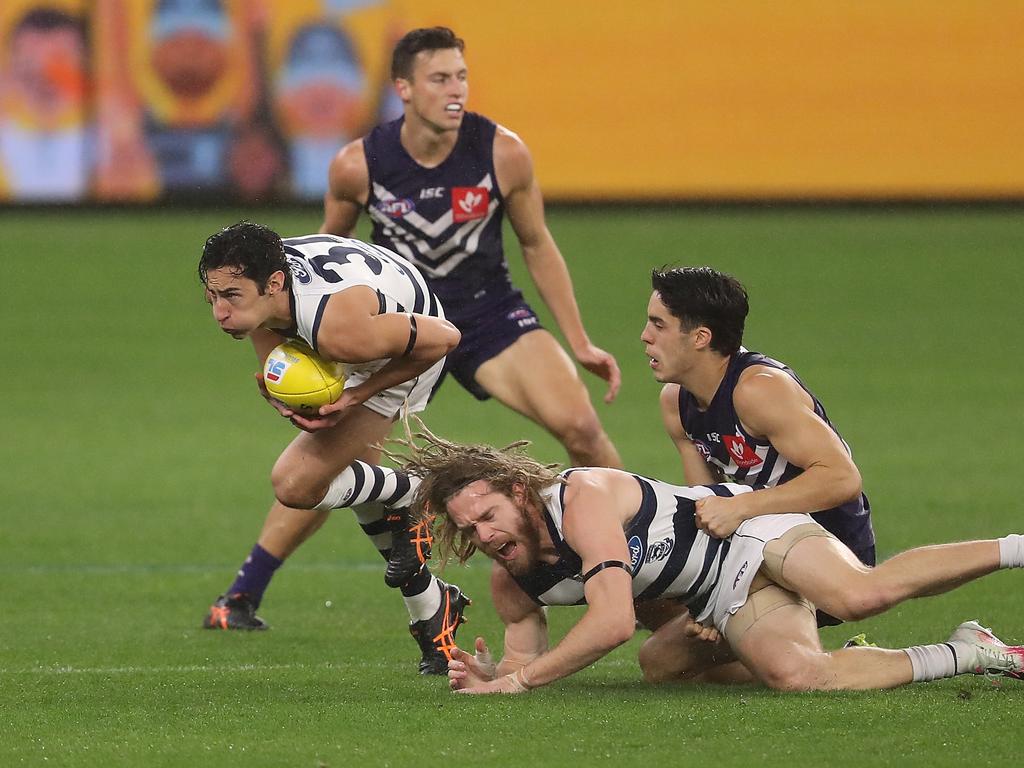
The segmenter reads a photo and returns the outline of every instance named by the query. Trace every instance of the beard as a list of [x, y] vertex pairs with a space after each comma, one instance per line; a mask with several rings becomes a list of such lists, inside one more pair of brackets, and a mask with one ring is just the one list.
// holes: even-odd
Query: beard
[[539, 523], [525, 508], [519, 508], [519, 529], [516, 533], [516, 542], [519, 549], [518, 555], [513, 561], [501, 561], [502, 565], [514, 576], [524, 576], [535, 568], [538, 564], [541, 545]]

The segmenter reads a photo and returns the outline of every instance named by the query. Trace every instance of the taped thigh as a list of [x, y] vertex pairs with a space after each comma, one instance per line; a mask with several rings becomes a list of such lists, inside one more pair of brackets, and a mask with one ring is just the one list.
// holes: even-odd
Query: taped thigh
[[[804, 608], [813, 616], [815, 610], [813, 605], [807, 600], [794, 593], [774, 584], [768, 584], [750, 593], [745, 603], [730, 617], [725, 629], [725, 634], [729, 642], [733, 647], [757, 621], [777, 609], [787, 606], [799, 606]], [[756, 579], [752, 587], [758, 584]], [[764, 579], [759, 574], [757, 579]]]
[[807, 523], [793, 527], [780, 536], [767, 542], [764, 548], [764, 558], [761, 568], [761, 572], [778, 585], [788, 591], [795, 591], [792, 586], [783, 578], [783, 569], [785, 561], [793, 547], [802, 540], [813, 537], [836, 537], [817, 523]]

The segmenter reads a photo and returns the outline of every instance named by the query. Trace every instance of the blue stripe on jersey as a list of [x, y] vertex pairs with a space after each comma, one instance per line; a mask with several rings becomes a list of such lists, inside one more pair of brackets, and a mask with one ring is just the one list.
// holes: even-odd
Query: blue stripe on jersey
[[[562, 581], [575, 578], [580, 573], [580, 568], [567, 565], [563, 560], [555, 564], [544, 564], [534, 568], [526, 574], [519, 576], [511, 574], [514, 580], [531, 599], [538, 605], [545, 605], [538, 597], [544, 594]], [[585, 602], [585, 598], [577, 603], [581, 604]]]
[[313, 349], [319, 353], [318, 342], [318, 333], [322, 318], [327, 305], [328, 300], [332, 294], [327, 294], [322, 297], [317, 308], [311, 330], [311, 340]]
[[642, 498], [637, 512], [633, 517], [625, 532], [627, 540], [633, 536], [638, 536], [645, 542], [648, 537], [649, 528], [654, 519], [658, 506], [658, 500], [653, 488], [650, 484], [638, 476], [634, 476], [642, 490]]
[[709, 572], [714, 564], [720, 549], [722, 560], [728, 552], [729, 542], [709, 536], [708, 544], [703, 564], [700, 571], [691, 588], [682, 596], [684, 601], [690, 599], [700, 588], [704, 583]]
[[287, 245], [304, 245], [322, 243], [338, 243], [338, 237], [333, 235], [309, 235], [311, 236], [291, 237], [282, 239], [283, 244]]
[[698, 531], [693, 524], [695, 506], [694, 501], [676, 496], [676, 512], [673, 518], [674, 546], [661, 573], [636, 599], [645, 600], [660, 596], [676, 579], [684, 569]]
[[716, 496], [723, 497], [733, 497], [735, 494], [722, 484], [713, 484], [704, 486], [713, 492]]
[[426, 314], [434, 317], [438, 316], [437, 307], [437, 299], [434, 293], [430, 289], [423, 275], [417, 271], [413, 271], [408, 268], [403, 261], [397, 260], [392, 252], [380, 246], [373, 244], [367, 244], [380, 258], [392, 264], [403, 271], [414, 284], [421, 287], [428, 300]]
[[[715, 592], [714, 587], [706, 591], [704, 595], [686, 603], [691, 616], [698, 616], [705, 608], [710, 599]], [[712, 583], [717, 583], [720, 578], [721, 571], [728, 553], [730, 546], [730, 542], [722, 540], [712, 539], [712, 542], [716, 542], [720, 545], [713, 548], [720, 551], [720, 555], [717, 561], [717, 569]], [[698, 580], [697, 585], [703, 583], [703, 574], [706, 573], [710, 564], [706, 558], [705, 566], [706, 570], [702, 572], [702, 577]], [[709, 548], [708, 555], [712, 556], [712, 548], [709, 544]]]
[[[561, 558], [561, 562], [566, 563], [571, 571], [568, 577], [574, 576], [582, 571], [582, 558], [572, 549], [559, 532], [551, 516], [547, 514], [544, 516], [552, 542], [556, 542], [556, 546]], [[567, 487], [567, 483], [562, 483], [559, 488], [559, 505], [563, 515], [562, 525], [564, 529], [564, 514], [565, 506], [564, 497]], [[566, 480], [577, 469], [571, 469], [562, 473], [562, 478]]]
[[[397, 267], [403, 272], [413, 285], [415, 294], [415, 299], [413, 313], [418, 314], [424, 314], [423, 311], [426, 305], [426, 289], [416, 278], [411, 270], [405, 264], [388, 258], [389, 262]], [[431, 294], [431, 315], [436, 317], [436, 309], [433, 302], [433, 297]]]

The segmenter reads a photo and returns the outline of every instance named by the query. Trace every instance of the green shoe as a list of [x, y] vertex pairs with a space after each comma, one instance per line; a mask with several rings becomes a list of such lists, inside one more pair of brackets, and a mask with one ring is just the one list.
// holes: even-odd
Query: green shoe
[[868, 641], [865, 633], [861, 633], [850, 638], [844, 643], [843, 648], [866, 647], [878, 647], [876, 643]]

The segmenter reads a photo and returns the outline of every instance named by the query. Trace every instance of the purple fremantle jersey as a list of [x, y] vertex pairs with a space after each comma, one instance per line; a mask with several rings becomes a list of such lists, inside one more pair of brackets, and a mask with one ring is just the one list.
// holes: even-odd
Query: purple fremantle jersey
[[[724, 378], [706, 411], [699, 410], [696, 400], [686, 389], [680, 387], [679, 402], [680, 419], [684, 430], [706, 462], [718, 468], [733, 481], [756, 489], [775, 486], [786, 482], [801, 474], [803, 469], [788, 462], [769, 441], [753, 437], [743, 429], [733, 404], [733, 392], [741, 373], [750, 366], [761, 365], [783, 371], [794, 379], [812, 399], [815, 413], [843, 440], [829, 420], [822, 404], [804, 385], [791, 369], [777, 360], [741, 348], [731, 359]], [[870, 518], [870, 506], [866, 496], [862, 493], [859, 498], [834, 508], [813, 513], [812, 517], [864, 560], [869, 551], [873, 565], [874, 534]]]
[[364, 150], [371, 182], [366, 208], [373, 222], [372, 240], [415, 263], [445, 307], [450, 320], [456, 323], [479, 316], [497, 301], [513, 291], [502, 246], [501, 230], [504, 207], [492, 159], [496, 123], [469, 111], [464, 116], [455, 146], [449, 156], [437, 167], [427, 169], [416, 162], [399, 142], [404, 117], [376, 127], [364, 139]]

